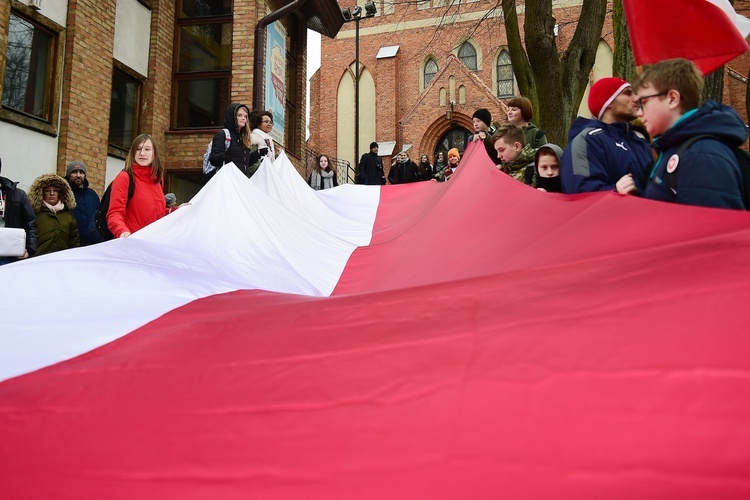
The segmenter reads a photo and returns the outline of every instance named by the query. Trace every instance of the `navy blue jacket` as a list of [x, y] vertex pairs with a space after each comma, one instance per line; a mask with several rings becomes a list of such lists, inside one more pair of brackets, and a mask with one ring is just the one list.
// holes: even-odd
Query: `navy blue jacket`
[[614, 190], [617, 181], [628, 173], [632, 174], [639, 191], [643, 189], [646, 172], [653, 159], [651, 147], [643, 134], [624, 121], [608, 124], [597, 120], [578, 117], [570, 129], [568, 145], [563, 154], [561, 169], [561, 176], [563, 192], [569, 194], [598, 191]]
[[[747, 139], [748, 135], [747, 127], [735, 110], [730, 107], [708, 100], [702, 107], [688, 112], [662, 135], [654, 138], [654, 146], [659, 154], [644, 194], [645, 198], [691, 205], [721, 208], [745, 209], [741, 171], [731, 147], [741, 146]], [[709, 134], [717, 136], [721, 140], [703, 139], [694, 142], [677, 160], [677, 191], [675, 196], [669, 189], [665, 182], [665, 177], [667, 164], [682, 142], [698, 134]]]
[[76, 207], [72, 211], [73, 215], [76, 221], [79, 233], [81, 247], [101, 242], [102, 239], [96, 228], [94, 220], [94, 216], [100, 205], [100, 199], [94, 190], [88, 187], [89, 185], [88, 181], [84, 176], [84, 181], [82, 187], [78, 188], [68, 181], [74, 195], [76, 203]]

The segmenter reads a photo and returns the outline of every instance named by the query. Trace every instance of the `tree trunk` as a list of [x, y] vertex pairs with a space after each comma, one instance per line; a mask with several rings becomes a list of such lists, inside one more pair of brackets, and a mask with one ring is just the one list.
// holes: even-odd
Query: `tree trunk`
[[632, 48], [623, 7], [622, 0], [613, 0], [613, 23], [614, 33], [613, 74], [629, 82], [633, 82], [636, 75], [636, 70], [633, 57]]
[[724, 70], [724, 66], [707, 75], [704, 79], [704, 87], [702, 96], [704, 101], [707, 100], [714, 100], [721, 103], [723, 98]]
[[545, 131], [550, 141], [563, 147], [567, 144], [568, 132], [589, 81], [589, 76], [593, 67], [605, 17], [607, 5], [607, 0], [584, 0], [576, 29], [569, 46], [561, 58], [554, 33], [556, 21], [552, 14], [552, 0], [525, 0], [524, 27], [525, 50], [521, 39], [515, 0], [501, 0], [510, 56], [520, 93], [531, 100], [534, 108], [534, 122]]

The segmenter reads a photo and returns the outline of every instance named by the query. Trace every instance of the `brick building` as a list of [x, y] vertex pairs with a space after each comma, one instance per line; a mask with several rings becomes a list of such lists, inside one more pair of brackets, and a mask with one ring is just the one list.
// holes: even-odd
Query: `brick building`
[[[512, 72], [501, 11], [496, 2], [470, 1], [451, 4], [442, 0], [426, 0], [415, 2], [391, 2], [376, 0], [377, 13], [374, 17], [361, 19], [359, 36], [360, 84], [359, 110], [360, 118], [358, 154], [367, 153], [371, 140], [380, 143], [379, 155], [388, 157], [403, 149], [408, 149], [413, 160], [425, 153], [432, 159], [437, 151], [455, 147], [463, 151], [467, 136], [472, 132], [471, 117], [476, 108], [488, 108], [495, 120], [506, 121], [506, 102], [519, 92]], [[354, 141], [354, 123], [355, 23], [346, 23], [335, 39], [323, 39], [321, 46], [321, 66], [310, 82], [310, 148], [356, 164]], [[558, 47], [565, 48], [574, 34], [582, 2], [574, 0], [561, 0], [553, 3]], [[610, 10], [604, 25], [590, 81], [612, 75], [613, 33]], [[744, 116], [744, 94], [747, 83], [747, 64], [739, 72], [727, 69], [725, 81], [725, 102], [733, 106]], [[589, 116], [586, 93], [579, 108], [579, 115]], [[519, 25], [523, 32], [522, 5], [519, 5]]]
[[[305, 68], [307, 27], [327, 36], [335, 36], [343, 22], [338, 5], [332, 0], [249, 0], [13, 0], [0, 2], [0, 157], [3, 161], [3, 175], [19, 182], [24, 189], [39, 175], [54, 172], [64, 174], [66, 163], [77, 158], [87, 163], [89, 182], [99, 193], [121, 168], [133, 138], [144, 131], [154, 136], [167, 169], [166, 189], [176, 193], [180, 202], [189, 199], [203, 184], [201, 162], [207, 143], [223, 124], [224, 110], [230, 102], [244, 102], [252, 109], [273, 109], [275, 118], [273, 136], [294, 163], [302, 168], [304, 153], [306, 82]], [[275, 53], [275, 66], [270, 70], [270, 53]]]

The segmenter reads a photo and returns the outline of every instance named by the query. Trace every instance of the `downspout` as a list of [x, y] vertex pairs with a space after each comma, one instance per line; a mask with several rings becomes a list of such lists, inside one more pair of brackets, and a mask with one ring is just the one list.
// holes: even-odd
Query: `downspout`
[[264, 105], [263, 96], [263, 76], [265, 48], [265, 27], [270, 24], [292, 12], [296, 11], [304, 5], [305, 0], [295, 0], [278, 10], [272, 12], [260, 20], [256, 26], [255, 31], [254, 50], [255, 48], [255, 61], [253, 71], [253, 110], [262, 110]]

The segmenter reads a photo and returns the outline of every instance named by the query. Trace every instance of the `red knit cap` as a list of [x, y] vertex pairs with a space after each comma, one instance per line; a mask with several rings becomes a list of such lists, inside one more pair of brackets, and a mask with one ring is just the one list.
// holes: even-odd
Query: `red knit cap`
[[607, 108], [622, 91], [631, 85], [627, 82], [617, 77], [607, 77], [599, 80], [592, 85], [588, 99], [588, 106], [590, 111], [597, 119], [601, 120], [602, 116]]

